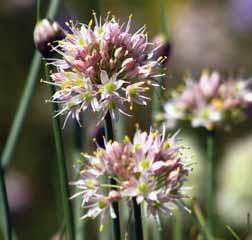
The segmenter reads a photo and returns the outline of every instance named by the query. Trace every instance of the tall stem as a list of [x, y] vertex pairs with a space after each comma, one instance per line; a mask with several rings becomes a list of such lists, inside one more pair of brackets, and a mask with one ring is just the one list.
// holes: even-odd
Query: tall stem
[[[32, 97], [34, 93], [35, 86], [37, 81], [41, 63], [41, 57], [38, 51], [35, 51], [31, 64], [31, 65], [26, 82], [23, 93], [20, 99], [20, 102], [17, 109], [7, 140], [3, 151], [1, 157], [0, 163], [4, 171], [8, 167], [12, 157], [13, 153], [18, 141], [19, 137], [28, 109]], [[48, 8], [47, 17], [54, 20], [57, 13], [60, 1], [61, 0], [51, 0]]]
[[160, 10], [161, 26], [161, 31], [166, 37], [167, 39], [168, 37], [168, 28], [166, 12], [166, 7], [165, 2], [167, 1], [163, 0], [160, 0]]
[[136, 239], [139, 240], [143, 240], [143, 231], [142, 226], [141, 209], [141, 205], [136, 203], [136, 198], [133, 198], [132, 203], [133, 201], [133, 206], [135, 225], [135, 231]]
[[[61, 193], [62, 195], [63, 209], [66, 225], [68, 237], [69, 240], [75, 240], [74, 218], [72, 207], [69, 198], [70, 197], [68, 183], [67, 169], [64, 150], [62, 135], [61, 126], [59, 117], [53, 117], [52, 120], [54, 139], [56, 148], [56, 152], [58, 165], [60, 182]], [[48, 84], [49, 91], [51, 96], [55, 93], [55, 88], [52, 84]], [[53, 103], [52, 102], [52, 107], [53, 113], [57, 112], [59, 110], [58, 105], [59, 104]], [[48, 70], [47, 66], [45, 66], [45, 76], [47, 81], [50, 81]]]
[[214, 223], [214, 205], [215, 179], [216, 175], [215, 174], [216, 169], [215, 168], [215, 131], [207, 131], [207, 148], [208, 172], [208, 178], [207, 185], [208, 183], [207, 190], [207, 211], [208, 215], [207, 219], [208, 227], [210, 234], [213, 235]]
[[[114, 202], [113, 204], [113, 208], [115, 213], [117, 217], [118, 218], [113, 219], [112, 221], [113, 235], [113, 239], [116, 240], [120, 240], [121, 238], [120, 225], [119, 208], [118, 203]], [[113, 129], [112, 120], [109, 112], [108, 112], [105, 118], [105, 129], [106, 139], [107, 141], [112, 140], [113, 142], [114, 138]], [[112, 178], [109, 179], [111, 185], [116, 185], [116, 181]]]
[[[81, 200], [78, 198], [76, 198], [75, 202], [74, 200], [75, 210], [75, 217], [76, 235], [76, 239], [79, 240], [84, 240], [85, 238], [84, 230], [85, 224], [85, 220], [81, 221], [80, 218], [82, 215], [82, 211], [80, 207], [81, 205]], [[82, 150], [83, 146], [83, 127], [82, 129], [76, 121], [74, 123], [74, 159], [77, 161], [79, 159], [81, 150]], [[82, 115], [80, 115], [80, 120], [82, 120]]]
[[176, 240], [180, 240], [184, 239], [182, 237], [182, 223], [181, 214], [180, 212], [176, 212], [174, 216], [173, 225], [173, 239]]
[[8, 200], [6, 188], [5, 184], [4, 175], [2, 168], [0, 167], [0, 194], [1, 203], [3, 211], [3, 217], [4, 239], [9, 240], [13, 239], [12, 238], [12, 229], [10, 213], [8, 202]]

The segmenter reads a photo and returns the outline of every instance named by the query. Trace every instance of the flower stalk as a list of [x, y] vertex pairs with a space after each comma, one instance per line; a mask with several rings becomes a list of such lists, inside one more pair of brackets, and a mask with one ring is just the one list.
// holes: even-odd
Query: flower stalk
[[[13, 153], [18, 141], [19, 137], [28, 109], [31, 99], [33, 95], [40, 68], [41, 62], [41, 57], [38, 51], [35, 51], [31, 64], [31, 65], [26, 82], [23, 93], [20, 99], [20, 102], [15, 115], [14, 120], [3, 151], [1, 155], [1, 165], [4, 171], [8, 167], [12, 157]], [[58, 9], [60, 1], [58, 0], [51, 0], [48, 8], [47, 17], [51, 19], [55, 19]]]
[[12, 227], [10, 213], [10, 209], [9, 209], [7, 193], [6, 188], [4, 177], [4, 173], [1, 167], [0, 168], [0, 194], [1, 203], [3, 211], [3, 221], [4, 235], [4, 239], [8, 240], [12, 240]]
[[[86, 238], [85, 231], [85, 222], [79, 220], [82, 214], [82, 210], [80, 207], [81, 200], [77, 199], [74, 201], [75, 219], [76, 239], [78, 240], [82, 240]], [[83, 147], [83, 128], [79, 126], [79, 125], [76, 121], [74, 124], [74, 162], [78, 161], [79, 160], [80, 152], [82, 151]], [[82, 120], [82, 116], [80, 116], [80, 120]]]
[[215, 131], [207, 131], [207, 151], [208, 169], [207, 167], [208, 173], [208, 179], [207, 184], [208, 182], [207, 191], [207, 219], [208, 229], [211, 235], [213, 235], [214, 227], [214, 203], [215, 179], [216, 175], [215, 162]]
[[[113, 202], [112, 205], [114, 212], [115, 212], [116, 218], [112, 219], [112, 223], [113, 237], [114, 240], [119, 240], [121, 239], [120, 222], [119, 211], [119, 207], [117, 202]], [[113, 141], [114, 139], [113, 128], [112, 121], [109, 111], [106, 115], [105, 120], [105, 130], [106, 140], [109, 141]], [[109, 181], [109, 185], [116, 185], [116, 181], [112, 178], [110, 178]], [[115, 187], [111, 188], [114, 189], [115, 189]]]
[[143, 240], [143, 231], [142, 226], [141, 209], [141, 205], [137, 203], [136, 198], [133, 198], [132, 202], [133, 202], [134, 215], [135, 231], [135, 235], [137, 240]]
[[[70, 201], [69, 197], [70, 197], [68, 185], [67, 167], [66, 165], [64, 149], [62, 135], [61, 126], [59, 117], [54, 117], [52, 120], [54, 139], [56, 147], [56, 152], [58, 164], [60, 182], [61, 194], [62, 194], [63, 208], [64, 215], [66, 222], [66, 226], [68, 237], [69, 240], [75, 240], [74, 220], [73, 216], [73, 212]], [[50, 81], [48, 70], [48, 66], [45, 66], [45, 76], [47, 81]], [[48, 85], [48, 87], [51, 94], [55, 94], [55, 89], [53, 85]], [[53, 102], [52, 107], [53, 112], [54, 112], [58, 111], [58, 104]]]

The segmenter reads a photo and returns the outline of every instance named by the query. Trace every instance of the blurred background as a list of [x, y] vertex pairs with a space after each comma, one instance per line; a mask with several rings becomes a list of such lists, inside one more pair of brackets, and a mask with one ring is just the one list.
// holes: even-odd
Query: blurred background
[[[244, 77], [252, 76], [252, 0], [246, 0], [175, 0], [166, 0], [166, 8], [169, 36], [172, 48], [167, 82], [168, 90], [180, 82], [184, 73], [189, 70], [194, 76], [198, 76], [202, 68], [214, 68], [226, 73], [242, 72]], [[59, 186], [51, 124], [50, 106], [44, 102], [48, 97], [47, 87], [38, 80], [36, 90], [9, 170], [6, 176], [7, 187], [13, 223], [20, 240], [35, 239], [52, 239], [61, 226], [62, 211], [59, 193]], [[0, 74], [1, 78], [0, 97], [0, 152], [2, 151], [23, 89], [34, 50], [33, 39], [33, 30], [36, 20], [36, 11], [35, 0], [0, 0]], [[243, 237], [247, 232], [247, 214], [252, 211], [252, 192], [250, 182], [252, 175], [252, 128], [248, 121], [229, 132], [218, 132], [218, 171], [216, 200], [217, 212], [220, 221], [218, 233], [222, 239], [231, 239], [230, 234], [225, 228], [226, 224], [230, 225]], [[149, 38], [153, 38], [161, 32], [159, 0], [101, 0], [101, 11], [104, 16], [108, 10], [125, 21], [132, 12], [134, 17], [133, 26], [135, 30], [146, 23], [149, 34]], [[200, 131], [193, 131], [185, 128], [180, 135], [184, 144], [190, 146], [190, 156], [195, 164], [189, 185], [193, 185], [193, 196], [198, 198], [204, 210], [204, 191], [205, 177], [204, 140]], [[88, 21], [91, 17], [92, 1], [78, 0], [62, 1], [58, 17], [58, 21], [62, 24], [69, 19], [77, 19], [81, 22]], [[64, 138], [69, 168], [71, 168], [73, 137], [71, 123], [64, 131]], [[137, 116], [127, 124], [127, 132], [133, 132], [133, 122], [138, 121], [142, 127], [148, 129], [151, 119], [141, 118], [144, 109], [136, 111]], [[85, 119], [84, 135], [89, 136], [92, 132], [90, 119]], [[186, 231], [192, 235], [193, 229], [189, 217], [184, 217]], [[42, 15], [47, 7], [48, 1], [42, 0]], [[91, 150], [91, 143], [86, 141], [84, 151]], [[41, 70], [40, 78], [44, 76]]]

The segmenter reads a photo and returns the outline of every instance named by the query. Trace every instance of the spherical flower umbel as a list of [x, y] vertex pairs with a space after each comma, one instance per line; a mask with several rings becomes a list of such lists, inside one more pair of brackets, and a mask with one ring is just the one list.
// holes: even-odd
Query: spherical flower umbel
[[185, 81], [185, 85], [182, 90], [175, 91], [172, 98], [165, 103], [164, 110], [165, 110], [164, 117], [168, 128], [174, 128], [178, 122], [185, 121], [189, 121], [193, 127], [204, 127], [209, 130], [212, 130], [219, 127], [227, 129], [233, 124], [242, 120], [248, 115], [251, 110], [252, 104], [252, 91], [250, 90], [251, 80], [246, 80], [239, 78], [229, 77], [225, 79], [216, 71], [210, 73], [204, 70], [198, 82], [188, 77]]
[[[123, 143], [115, 142], [107, 142], [104, 149], [99, 147], [93, 155], [83, 154], [85, 158], [84, 167], [80, 172], [80, 178], [71, 184], [76, 186], [79, 190], [72, 198], [79, 196], [82, 198], [82, 207], [87, 210], [85, 215], [81, 218], [94, 218], [101, 214], [101, 226], [103, 226], [105, 216], [110, 213], [112, 218], [117, 217], [114, 212], [112, 207], [112, 203], [122, 200], [126, 201], [130, 207], [132, 198], [136, 198], [138, 204], [145, 203], [147, 216], [153, 216], [158, 221], [161, 214], [168, 216], [172, 215], [173, 209], [177, 207], [187, 209], [181, 204], [181, 200], [186, 197], [183, 185], [191, 169], [182, 159], [181, 146], [177, 143], [176, 134], [171, 137], [166, 137], [164, 133], [151, 130], [149, 134], [138, 129], [134, 135], [133, 142], [126, 136]], [[110, 185], [103, 182], [104, 176], [113, 178], [117, 185]]]
[[128, 104], [132, 110], [134, 102], [139, 104], [146, 105], [146, 99], [148, 99], [144, 94], [148, 91], [150, 85], [155, 85], [153, 78], [160, 76], [159, 71], [161, 57], [157, 61], [154, 57], [154, 53], [158, 47], [148, 41], [144, 26], [134, 33], [130, 33], [131, 21], [131, 16], [127, 24], [121, 24], [115, 18], [108, 15], [103, 24], [100, 17], [99, 21], [94, 12], [94, 25], [92, 19], [88, 25], [70, 22], [66, 24], [70, 28], [70, 32], [65, 32], [66, 37], [57, 44], [58, 45], [52, 49], [60, 55], [60, 59], [48, 59], [48, 64], [56, 67], [56, 71], [50, 75], [57, 89], [56, 93], [52, 97], [51, 101], [61, 103], [62, 107], [58, 114], [66, 114], [66, 122], [70, 115], [79, 121], [79, 114], [90, 107], [95, 112], [101, 113], [100, 120], [101, 122], [108, 111], [112, 114], [112, 118], [116, 118], [118, 112], [126, 113]]

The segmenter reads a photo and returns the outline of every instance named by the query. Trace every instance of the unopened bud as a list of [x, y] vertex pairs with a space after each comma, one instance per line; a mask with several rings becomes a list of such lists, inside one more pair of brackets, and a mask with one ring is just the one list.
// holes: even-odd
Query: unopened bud
[[118, 47], [115, 51], [114, 56], [116, 59], [119, 59], [123, 56], [125, 51], [124, 50], [121, 46], [119, 49]]
[[51, 57], [53, 54], [52, 50], [52, 46], [55, 42], [64, 38], [64, 34], [59, 25], [57, 22], [52, 23], [47, 19], [43, 19], [43, 20], [39, 22], [36, 26], [34, 30], [34, 43], [36, 47], [42, 55], [44, 57]]
[[109, 192], [108, 199], [110, 202], [117, 201], [121, 200], [120, 199], [120, 197], [121, 197], [119, 192], [115, 190], [112, 190]]
[[158, 60], [159, 59], [162, 66], [165, 67], [168, 65], [170, 59], [171, 53], [171, 44], [170, 42], [165, 40], [164, 36], [160, 35], [159, 35], [154, 38], [154, 43], [157, 47], [156, 51], [154, 53], [154, 59]]
[[134, 67], [135, 63], [134, 59], [132, 58], [128, 58], [124, 60], [122, 64], [122, 68], [125, 70], [127, 70], [127, 71], [132, 69]]

